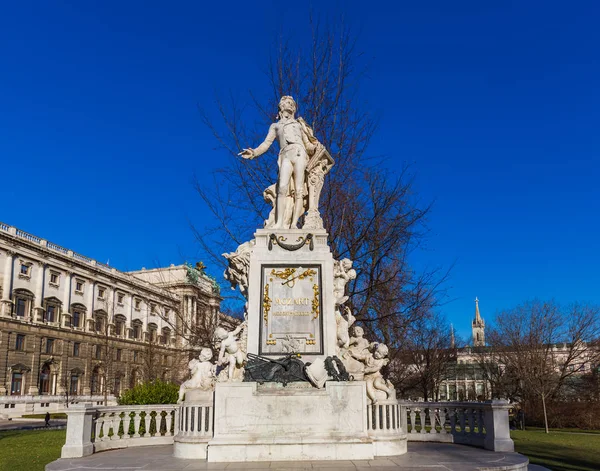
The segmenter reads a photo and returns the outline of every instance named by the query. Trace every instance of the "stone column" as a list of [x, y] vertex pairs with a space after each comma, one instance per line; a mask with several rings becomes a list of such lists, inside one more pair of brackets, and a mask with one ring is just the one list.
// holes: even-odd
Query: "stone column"
[[90, 328], [90, 324], [92, 324], [89, 319], [93, 319], [94, 304], [95, 298], [95, 281], [90, 278], [86, 294], [86, 307], [87, 309], [85, 314], [84, 325], [83, 327], [85, 332], [93, 330], [93, 328]]
[[[66, 313], [70, 315], [70, 310], [71, 288], [73, 272], [69, 271], [65, 271], [65, 284], [63, 294], [63, 305], [64, 307], [62, 311], [63, 317]], [[64, 319], [61, 325], [65, 326]]]
[[11, 332], [4, 331], [0, 333], [0, 337], [2, 340], [0, 343], [0, 372], [2, 372], [2, 382], [0, 382], [0, 396], [8, 395], [6, 394], [11, 392], [6, 390], [11, 387], [8, 383], [8, 374], [9, 376], [7, 360], [9, 347], [13, 341], [13, 333]]
[[47, 264], [43, 262], [38, 262], [38, 267], [39, 267], [36, 281], [35, 298], [35, 306], [33, 310], [33, 320], [37, 322], [42, 322], [44, 318], [43, 299], [43, 290]]
[[509, 417], [508, 413], [510, 408], [509, 403], [505, 400], [493, 400], [484, 402], [486, 403], [484, 422], [486, 431], [486, 435], [484, 441], [484, 449], [500, 452], [514, 452], [514, 441], [510, 438]]
[[11, 289], [12, 283], [14, 264], [14, 260], [15, 252], [7, 249], [6, 253], [6, 257], [4, 269], [3, 287], [2, 294], [2, 300], [1, 313], [6, 316], [10, 316], [11, 312]]
[[76, 458], [91, 455], [94, 451], [94, 447], [91, 441], [93, 418], [96, 408], [90, 403], [72, 405], [65, 411], [68, 416], [66, 438], [65, 444], [62, 448], [61, 453], [61, 458]]

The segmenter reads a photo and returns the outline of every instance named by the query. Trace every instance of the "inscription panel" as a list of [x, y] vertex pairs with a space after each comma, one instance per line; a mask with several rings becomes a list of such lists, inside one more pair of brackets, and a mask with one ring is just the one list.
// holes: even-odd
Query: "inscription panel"
[[261, 304], [260, 355], [281, 355], [289, 353], [314, 354], [323, 354], [322, 335], [322, 319], [321, 266], [312, 264], [282, 265], [261, 265], [261, 289], [262, 297]]

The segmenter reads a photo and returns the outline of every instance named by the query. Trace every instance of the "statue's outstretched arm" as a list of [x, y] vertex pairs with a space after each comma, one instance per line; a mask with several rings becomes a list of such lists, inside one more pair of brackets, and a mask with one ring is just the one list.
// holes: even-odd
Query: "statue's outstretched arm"
[[277, 136], [275, 125], [276, 124], [272, 124], [269, 129], [268, 133], [264, 141], [257, 148], [253, 149], [242, 149], [244, 150], [237, 155], [239, 155], [246, 159], [253, 159], [261, 155], [267, 151], [275, 140]]

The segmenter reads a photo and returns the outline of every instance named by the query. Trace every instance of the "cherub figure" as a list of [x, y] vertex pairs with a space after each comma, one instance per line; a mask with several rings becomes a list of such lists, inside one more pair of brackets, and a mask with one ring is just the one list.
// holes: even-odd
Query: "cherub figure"
[[230, 381], [241, 377], [239, 373], [240, 372], [245, 360], [245, 355], [236, 337], [246, 327], [246, 322], [242, 322], [237, 328], [230, 332], [219, 326], [215, 331], [215, 337], [221, 342], [219, 356], [216, 365], [223, 366], [227, 365], [227, 380]]
[[336, 305], [340, 305], [348, 300], [348, 296], [345, 295], [345, 288], [347, 283], [351, 280], [356, 279], [357, 273], [352, 267], [353, 263], [351, 259], [345, 258], [339, 261], [334, 261], [334, 289], [333, 289]]
[[209, 362], [211, 361], [213, 354], [211, 348], [202, 348], [198, 359], [191, 359], [188, 365], [191, 375], [190, 379], [181, 384], [179, 392], [178, 402], [182, 402], [186, 391], [193, 389], [198, 389], [206, 391], [213, 389], [216, 377], [216, 366]]
[[381, 369], [389, 363], [387, 356], [389, 352], [386, 345], [373, 343], [374, 351], [372, 355], [368, 349], [361, 354], [355, 353], [351, 353], [352, 357], [364, 363], [365, 367], [364, 372], [364, 379], [366, 382], [367, 395], [375, 405], [378, 400], [384, 400], [393, 395], [394, 388], [391, 382], [385, 380], [381, 373]]
[[364, 338], [364, 332], [363, 328], [359, 326], [355, 326], [353, 330], [354, 336], [350, 337], [349, 342], [349, 351], [357, 355], [363, 355], [372, 345], [368, 340]]
[[337, 340], [338, 346], [338, 350], [347, 349], [349, 345], [350, 339], [349, 333], [349, 329], [355, 321], [355, 318], [352, 314], [351, 310], [347, 306], [343, 307], [346, 312], [346, 317], [343, 316], [340, 310], [341, 306], [337, 306], [335, 311], [336, 327]]

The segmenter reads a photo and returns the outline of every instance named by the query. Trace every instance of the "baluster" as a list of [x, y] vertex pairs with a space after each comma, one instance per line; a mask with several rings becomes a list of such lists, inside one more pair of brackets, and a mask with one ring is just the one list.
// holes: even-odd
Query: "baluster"
[[212, 405], [207, 407], [208, 416], [209, 420], [208, 419], [208, 424], [207, 431], [212, 438], [213, 432], [213, 423], [214, 419], [213, 417], [214, 413], [214, 409]]
[[484, 435], [484, 414], [483, 409], [479, 408], [477, 412], [478, 412], [478, 434], [482, 436]]
[[171, 431], [172, 417], [172, 413], [171, 411], [167, 411], [165, 418], [165, 425], [166, 427], [165, 436], [170, 436], [172, 435]]
[[109, 437], [110, 440], [119, 440], [118, 431], [120, 419], [117, 412], [115, 412], [111, 414], [109, 425], [109, 434], [112, 427], [112, 436]]
[[375, 404], [374, 403], [375, 417], [374, 430], [379, 430], [380, 426], [380, 420], [379, 409], [379, 405]]
[[96, 418], [95, 431], [95, 441], [100, 441], [102, 440], [101, 436], [101, 432], [104, 420], [103, 417], [104, 413], [99, 413], [97, 420]]
[[461, 407], [462, 408], [457, 409], [459, 415], [459, 419], [461, 431], [460, 430], [461, 435], [464, 435], [465, 433], [465, 409]]
[[389, 407], [390, 407], [387, 403], [386, 405], [382, 405], [383, 417], [383, 428], [386, 432], [390, 430], [390, 424]]
[[470, 434], [475, 434], [475, 416], [474, 412], [475, 412], [473, 408], [469, 408], [468, 411], [469, 431]]
[[123, 419], [123, 429], [124, 433], [123, 438], [128, 438], [129, 436], [129, 429], [131, 422], [130, 412], [125, 412]]
[[416, 433], [416, 413], [415, 409], [411, 408], [410, 413], [411, 430], [410, 433]]
[[391, 405], [391, 426], [392, 430], [396, 430], [397, 429], [396, 416], [397, 415], [396, 412], [397, 405]]
[[420, 425], [421, 427], [420, 432], [421, 434], [425, 434], [426, 433], [426, 429], [425, 408], [421, 408], [419, 411]]
[[446, 422], [446, 412], [445, 408], [440, 408], [439, 411], [440, 432], [440, 434], [445, 434], [447, 433], [445, 428]]
[[450, 433], [455, 435], [456, 431], [456, 409], [450, 408], [449, 407], [448, 411], [450, 415]]
[[138, 411], [134, 411], [134, 433], [133, 438], [138, 438], [141, 436], [139, 432], [140, 432], [141, 415], [140, 416], [141, 410], [136, 410]]
[[429, 408], [428, 411], [430, 425], [431, 427], [429, 433], [432, 434], [437, 434], [436, 423], [436, 419], [437, 415], [436, 410], [435, 408]]

